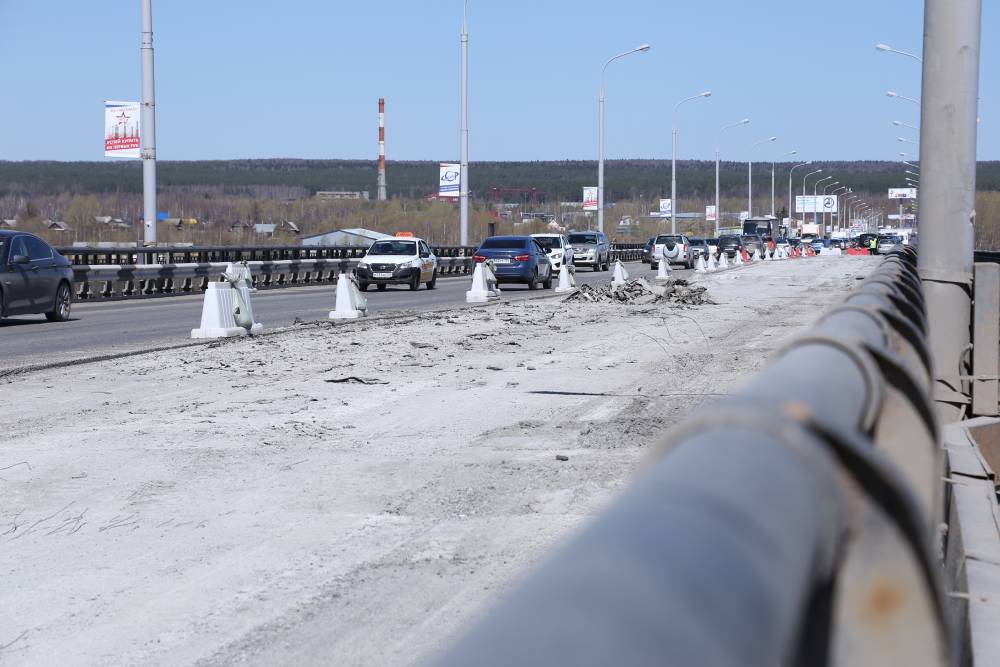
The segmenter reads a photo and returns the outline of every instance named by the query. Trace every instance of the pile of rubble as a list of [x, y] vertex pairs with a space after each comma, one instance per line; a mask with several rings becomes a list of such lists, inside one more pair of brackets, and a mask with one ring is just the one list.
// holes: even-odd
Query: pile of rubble
[[678, 304], [691, 305], [714, 304], [707, 296], [707, 288], [703, 286], [694, 286], [682, 279], [677, 279], [662, 285], [653, 284], [642, 278], [637, 278], [618, 285], [603, 285], [599, 286], [583, 285], [564, 300], [597, 303], [618, 303], [632, 305], [646, 305], [665, 301]]

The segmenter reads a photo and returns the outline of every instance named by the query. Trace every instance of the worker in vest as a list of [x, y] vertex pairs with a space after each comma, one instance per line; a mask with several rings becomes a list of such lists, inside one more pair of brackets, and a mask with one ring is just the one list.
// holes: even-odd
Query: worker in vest
[[869, 255], [877, 255], [877, 248], [878, 242], [877, 237], [872, 236], [868, 241], [869, 251]]

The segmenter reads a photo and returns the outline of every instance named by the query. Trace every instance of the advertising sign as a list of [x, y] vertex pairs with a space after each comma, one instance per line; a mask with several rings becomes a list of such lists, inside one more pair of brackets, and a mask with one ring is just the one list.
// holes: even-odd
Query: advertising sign
[[808, 196], [796, 196], [796, 213], [839, 213], [838, 205], [839, 201], [839, 197], [832, 195], [822, 195]]
[[705, 218], [707, 222], [715, 222], [717, 218], [716, 211], [716, 207], [713, 205], [707, 205], [705, 211]]
[[662, 215], [672, 215], [672, 200], [668, 198], [669, 199], [659, 199], [659, 213]]
[[907, 213], [902, 215], [898, 214], [891, 214], [887, 215], [887, 219], [892, 220], [911, 221], [916, 219], [916, 215]]
[[583, 187], [583, 211], [598, 211], [598, 187]]
[[917, 188], [890, 188], [888, 198], [891, 199], [917, 199]]
[[141, 157], [140, 120], [140, 103], [136, 102], [110, 101], [105, 101], [105, 126], [104, 151], [105, 157], [114, 158], [129, 158], [136, 159]]
[[439, 188], [439, 196], [444, 197], [460, 197], [460, 165], [455, 163], [440, 163]]

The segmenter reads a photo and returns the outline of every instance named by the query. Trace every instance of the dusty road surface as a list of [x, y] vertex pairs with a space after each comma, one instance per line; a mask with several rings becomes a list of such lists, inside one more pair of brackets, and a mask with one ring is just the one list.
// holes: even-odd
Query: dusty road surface
[[498, 598], [522, 572], [612, 498], [666, 429], [761, 366], [771, 350], [801, 330], [870, 271], [877, 259], [844, 257], [766, 263], [703, 277], [716, 306], [606, 305], [540, 300], [340, 324], [300, 325], [287, 333], [0, 378], [4, 409], [0, 417], [0, 663], [70, 665], [275, 665], [407, 665], [433, 653]]

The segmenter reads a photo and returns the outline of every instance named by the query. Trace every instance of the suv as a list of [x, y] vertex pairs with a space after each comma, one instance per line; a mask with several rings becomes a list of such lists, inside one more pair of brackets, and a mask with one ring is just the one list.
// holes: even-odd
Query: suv
[[573, 263], [577, 266], [591, 266], [594, 271], [608, 270], [610, 266], [610, 245], [604, 232], [590, 231], [585, 232], [571, 232], [568, 237], [568, 242], [573, 248]]
[[370, 284], [376, 284], [378, 291], [384, 291], [390, 283], [408, 285], [410, 290], [417, 290], [422, 282], [426, 283], [427, 289], [435, 289], [438, 270], [438, 260], [424, 240], [415, 238], [395, 238], [376, 241], [359, 262], [355, 270], [360, 290], [365, 292]]
[[704, 258], [707, 262], [709, 256], [713, 251], [708, 241], [701, 238], [690, 238], [690, 249], [691, 261], [694, 262], [700, 257]]
[[718, 245], [719, 253], [725, 252], [728, 258], [732, 259], [735, 258], [736, 254], [742, 251], [743, 247], [743, 243], [741, 237], [736, 235], [722, 235], [718, 241]]
[[684, 235], [658, 235], [655, 240], [651, 257], [651, 268], [655, 270], [659, 268], [659, 261], [661, 257], [665, 258], [668, 264], [682, 264], [689, 269], [693, 268], [694, 262], [690, 253], [690, 239]]
[[757, 235], [743, 235], [741, 238], [742, 246], [748, 255], [752, 257], [755, 251], [759, 251], [762, 259], [766, 251], [766, 247], [761, 237]]
[[553, 271], [558, 271], [564, 262], [567, 265], [572, 265], [574, 252], [573, 246], [568, 243], [565, 237], [559, 234], [543, 233], [538, 234], [532, 234], [532, 238], [546, 251], [551, 264]]

